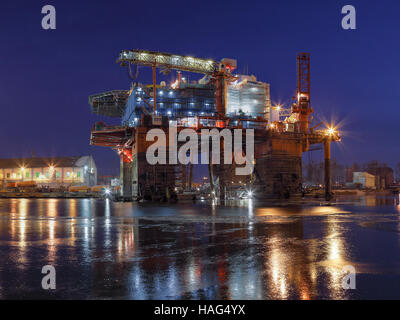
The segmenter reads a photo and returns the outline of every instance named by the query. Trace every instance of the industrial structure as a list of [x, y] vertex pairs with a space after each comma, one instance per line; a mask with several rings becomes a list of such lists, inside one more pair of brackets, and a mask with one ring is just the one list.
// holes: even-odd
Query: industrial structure
[[8, 183], [33, 182], [39, 186], [59, 187], [62, 186], [80, 185], [93, 186], [97, 184], [97, 168], [92, 156], [82, 156], [78, 157], [42, 157], [22, 158], [0, 159], [0, 187], [6, 187]]
[[[153, 143], [146, 140], [146, 134], [153, 128], [158, 128], [164, 131], [168, 139], [169, 126], [175, 126], [178, 132], [186, 128], [192, 128], [200, 135], [203, 128], [222, 130], [226, 129], [231, 130], [249, 128], [254, 129], [255, 156], [252, 173], [247, 176], [236, 176], [234, 168], [241, 165], [235, 163], [228, 165], [209, 164], [210, 186], [214, 195], [222, 200], [238, 185], [247, 185], [258, 198], [287, 198], [300, 195], [302, 187], [302, 153], [308, 150], [311, 145], [320, 143], [324, 145], [326, 196], [330, 197], [330, 142], [341, 140], [335, 128], [329, 127], [322, 130], [315, 130], [322, 122], [311, 128], [310, 78], [310, 54], [301, 52], [297, 57], [297, 95], [290, 109], [285, 111], [281, 107], [271, 105], [269, 84], [257, 81], [256, 77], [233, 74], [236, 67], [236, 60], [224, 58], [220, 62], [210, 60], [164, 53], [140, 50], [123, 50], [116, 62], [128, 68], [130, 77], [136, 81], [139, 66], [151, 66], [153, 73], [153, 83], [147, 86], [135, 81], [129, 90], [115, 90], [89, 96], [89, 103], [94, 114], [121, 118], [121, 126], [109, 126], [100, 122], [95, 124], [91, 133], [91, 145], [110, 147], [117, 151], [121, 159], [122, 197], [127, 200], [147, 198], [154, 200], [171, 197], [180, 188], [190, 187], [193, 165], [171, 164], [161, 164], [151, 165], [146, 160], [146, 150]], [[167, 75], [174, 69], [177, 73], [176, 79], [169, 86], [164, 82], [156, 83], [156, 69]], [[190, 72], [204, 75], [199, 81], [189, 82], [182, 76], [182, 72]], [[132, 73], [132, 65], [136, 65], [136, 73]]]

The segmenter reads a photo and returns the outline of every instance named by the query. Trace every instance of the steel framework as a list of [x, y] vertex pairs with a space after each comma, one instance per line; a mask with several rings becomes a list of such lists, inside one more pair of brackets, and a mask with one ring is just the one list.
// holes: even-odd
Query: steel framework
[[196, 58], [189, 56], [185, 56], [173, 54], [141, 50], [122, 50], [116, 62], [124, 66], [130, 63], [135, 64], [139, 64], [145, 66], [154, 67], [152, 66], [163, 68], [205, 74], [212, 74], [216, 71], [219, 64], [218, 62], [211, 59], [206, 59]]
[[123, 116], [125, 109], [127, 100], [129, 96], [129, 90], [114, 90], [113, 91], [109, 91], [102, 93], [91, 95], [89, 97], [89, 103], [91, 106], [91, 110], [93, 114], [119, 118]]

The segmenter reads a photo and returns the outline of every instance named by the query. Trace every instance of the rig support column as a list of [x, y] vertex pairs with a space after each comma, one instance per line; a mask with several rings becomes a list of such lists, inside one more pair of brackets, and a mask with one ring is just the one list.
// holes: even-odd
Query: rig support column
[[132, 162], [128, 162], [121, 159], [121, 174], [122, 190], [122, 194], [121, 194], [123, 201], [132, 201]]
[[332, 196], [331, 187], [331, 171], [330, 162], [331, 154], [330, 147], [331, 139], [327, 138], [324, 142], [324, 168], [325, 176], [324, 174], [325, 186], [325, 194], [326, 200], [330, 200]]
[[190, 192], [192, 189], [192, 185], [193, 169], [193, 163], [190, 163], [189, 166], [189, 177], [187, 185], [187, 188]]
[[212, 200], [214, 200], [215, 196], [214, 178], [213, 170], [213, 166], [211, 162], [211, 159], [209, 159], [208, 167], [209, 171], [209, 179], [211, 194]]

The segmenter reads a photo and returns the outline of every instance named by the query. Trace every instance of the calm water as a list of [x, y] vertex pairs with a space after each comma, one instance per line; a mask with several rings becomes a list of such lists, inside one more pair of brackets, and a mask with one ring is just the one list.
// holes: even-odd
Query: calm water
[[[373, 197], [343, 199], [330, 206], [318, 204], [268, 207], [246, 202], [226, 207], [221, 207], [203, 203], [167, 206], [156, 206], [148, 204], [122, 203], [91, 199], [0, 199], [0, 299], [22, 298], [135, 299], [317, 299], [400, 298], [400, 209], [398, 197]], [[41, 289], [41, 267], [50, 264], [57, 270], [57, 288], [54, 292]], [[342, 290], [343, 265], [353, 265], [357, 270], [356, 290]]]

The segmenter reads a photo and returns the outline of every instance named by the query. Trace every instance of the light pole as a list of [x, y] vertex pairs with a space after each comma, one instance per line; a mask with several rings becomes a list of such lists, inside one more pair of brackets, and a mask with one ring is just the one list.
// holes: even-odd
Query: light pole
[[334, 141], [339, 141], [340, 139], [338, 134], [335, 128], [333, 127], [328, 127], [326, 130], [326, 136], [323, 143], [324, 143], [324, 171], [325, 193], [325, 197], [328, 201], [332, 199], [331, 178], [331, 168], [330, 164], [331, 156], [331, 142]]

